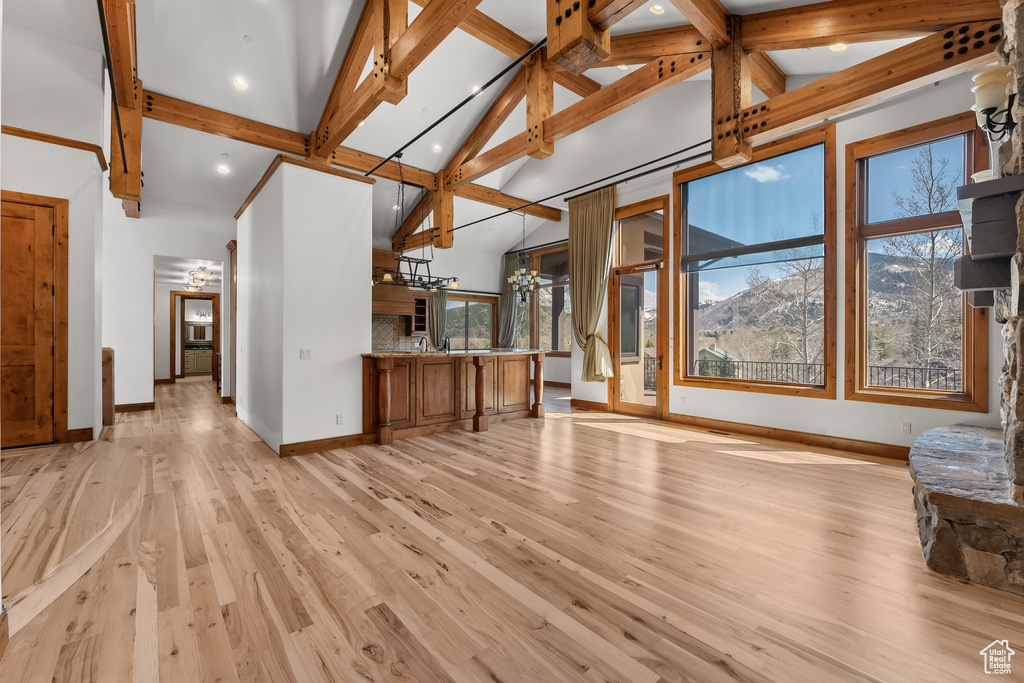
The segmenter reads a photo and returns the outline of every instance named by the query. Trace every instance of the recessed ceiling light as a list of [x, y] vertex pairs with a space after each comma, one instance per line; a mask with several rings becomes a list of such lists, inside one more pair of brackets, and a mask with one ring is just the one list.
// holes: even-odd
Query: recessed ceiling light
[[624, 64], [620, 64], [619, 66], [618, 64], [618, 69], [623, 70], [627, 70], [628, 68], [628, 66]]
[[357, 125], [358, 127], [362, 127], [364, 125], [365, 121], [361, 120], [362, 121], [359, 121]]
[[393, 211], [397, 211], [396, 212], [399, 210], [399, 206], [397, 204], [392, 207]]
[[252, 43], [254, 39], [251, 35], [246, 34], [243, 37], [244, 42], [248, 43]]
[[829, 46], [830, 51], [838, 52], [845, 51], [848, 46], [844, 43], [837, 43]]
[[248, 85], [247, 80], [241, 77], [234, 78], [234, 84], [237, 88], [242, 90], [247, 89]]
[[655, 5], [651, 6], [650, 11], [655, 14], [663, 14], [665, 10], [662, 6], [658, 5]]
[[228, 166], [222, 164], [217, 167], [218, 172], [222, 174], [227, 174], [231, 171], [230, 170]]
[[443, 147], [439, 144], [435, 144], [433, 147], [433, 151], [436, 153], [440, 153]]

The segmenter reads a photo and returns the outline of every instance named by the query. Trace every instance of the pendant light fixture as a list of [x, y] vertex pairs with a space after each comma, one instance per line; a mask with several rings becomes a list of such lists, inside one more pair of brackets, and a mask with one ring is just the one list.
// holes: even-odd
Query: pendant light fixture
[[199, 268], [189, 272], [190, 279], [199, 280], [205, 283], [214, 277], [213, 273], [208, 270], [204, 265]]
[[538, 272], [534, 270], [529, 270], [531, 263], [525, 247], [525, 234], [526, 214], [522, 213], [522, 239], [521, 248], [518, 254], [516, 269], [513, 275], [509, 276], [507, 280], [513, 292], [519, 293], [521, 303], [526, 303], [539, 282]]

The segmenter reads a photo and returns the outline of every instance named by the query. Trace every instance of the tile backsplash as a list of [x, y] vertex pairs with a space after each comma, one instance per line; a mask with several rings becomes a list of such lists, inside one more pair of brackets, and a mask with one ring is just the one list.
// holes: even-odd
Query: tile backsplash
[[374, 314], [372, 318], [372, 351], [389, 351], [397, 348], [399, 339], [403, 336], [405, 325], [403, 317], [395, 315]]

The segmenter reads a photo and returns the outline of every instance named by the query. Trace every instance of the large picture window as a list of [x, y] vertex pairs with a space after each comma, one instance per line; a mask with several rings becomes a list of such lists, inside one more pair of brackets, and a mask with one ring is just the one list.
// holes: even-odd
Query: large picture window
[[957, 210], [956, 190], [985, 158], [973, 115], [966, 114], [849, 145], [848, 154], [850, 206], [847, 219], [847, 293], [852, 304], [847, 312], [847, 371], [846, 394], [848, 399], [971, 410], [987, 410], [986, 318], [983, 309], [971, 309], [953, 281], [953, 263], [966, 253], [960, 214]]
[[446, 317], [445, 334], [449, 337], [451, 350], [478, 349], [488, 349], [495, 346], [494, 335], [496, 327], [494, 323], [497, 319], [497, 301], [495, 297], [460, 295], [449, 294], [446, 306]]
[[757, 148], [750, 163], [725, 171], [711, 163], [675, 174], [680, 211], [677, 235], [679, 273], [677, 330], [684, 343], [678, 345], [676, 382], [712, 387], [827, 397], [834, 397], [835, 273], [835, 177], [834, 128], [829, 126]]
[[536, 294], [538, 331], [537, 348], [554, 353], [570, 353], [572, 346], [571, 298], [569, 286], [568, 255], [568, 247], [563, 247], [554, 251], [549, 251], [538, 256], [538, 271], [540, 282]]

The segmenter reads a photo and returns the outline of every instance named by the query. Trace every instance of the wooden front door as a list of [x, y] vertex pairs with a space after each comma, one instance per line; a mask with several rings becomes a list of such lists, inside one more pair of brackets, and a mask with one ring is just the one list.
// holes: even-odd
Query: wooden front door
[[55, 208], [50, 206], [3, 201], [0, 231], [0, 373], [0, 444], [4, 447], [55, 442], [55, 281], [54, 262], [55, 240]]

